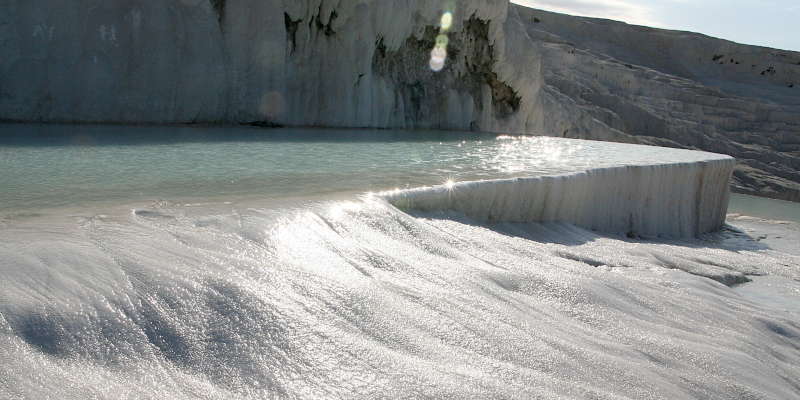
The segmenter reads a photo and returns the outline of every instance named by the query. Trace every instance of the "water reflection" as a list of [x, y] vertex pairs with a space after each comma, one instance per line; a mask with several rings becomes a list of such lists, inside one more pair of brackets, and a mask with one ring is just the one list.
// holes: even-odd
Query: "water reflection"
[[706, 157], [701, 154], [681, 150], [541, 137], [498, 136], [463, 132], [375, 130], [284, 129], [157, 127], [0, 125], [0, 167], [4, 172], [0, 177], [0, 209], [55, 206], [90, 201], [109, 201], [168, 200], [248, 196], [272, 198], [328, 196], [332, 193], [360, 193], [464, 181], [562, 173], [612, 165], [685, 161]]

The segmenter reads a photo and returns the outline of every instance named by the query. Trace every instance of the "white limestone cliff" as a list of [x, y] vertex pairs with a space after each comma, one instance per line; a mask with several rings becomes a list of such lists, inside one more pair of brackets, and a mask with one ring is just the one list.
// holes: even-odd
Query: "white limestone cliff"
[[[512, 129], [513, 123], [492, 116], [489, 80], [495, 66], [513, 65], [517, 62], [502, 62], [507, 46], [522, 47], [517, 43], [506, 43], [506, 30], [520, 28], [506, 25], [506, 0], [437, 2], [421, 1], [390, 2], [361, 0], [259, 1], [192, 0], [152, 1], [93, 0], [63, 1], [45, 0], [3, 1], [0, 24], [3, 40], [0, 44], [0, 118], [8, 120], [85, 121], [148, 123], [217, 122], [261, 122], [288, 125], [363, 127], [415, 127]], [[450, 9], [456, 15], [450, 36], [451, 46], [459, 45], [458, 61], [453, 55], [447, 69], [437, 74], [427, 67], [442, 14]], [[516, 86], [532, 92], [537, 86], [538, 74], [511, 76], [515, 70], [498, 66], [496, 73], [516, 80]], [[506, 86], [499, 77], [492, 76], [498, 86]]]

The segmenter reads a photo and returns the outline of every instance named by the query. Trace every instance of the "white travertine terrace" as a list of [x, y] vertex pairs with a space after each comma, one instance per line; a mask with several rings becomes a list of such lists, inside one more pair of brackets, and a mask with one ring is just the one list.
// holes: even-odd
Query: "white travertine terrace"
[[561, 175], [457, 183], [448, 185], [382, 193], [382, 197], [399, 208], [423, 211], [456, 211], [481, 221], [496, 222], [565, 222], [596, 231], [626, 234], [630, 236], [687, 238], [718, 230], [724, 225], [728, 206], [729, 191], [728, 187], [735, 162], [731, 157], [710, 155], [707, 161], [646, 165], [625, 165], [593, 169]]
[[[149, 1], [93, 0], [8, 0], [0, 3], [0, 120], [137, 123], [256, 123], [262, 125], [334, 127], [427, 128], [532, 134], [689, 148], [732, 155], [741, 161], [732, 180], [737, 191], [796, 201], [800, 200], [800, 160], [797, 156], [800, 128], [800, 53], [743, 45], [692, 33], [638, 27], [612, 21], [562, 15], [510, 4], [507, 0], [399, 1], [355, 0], [188, 0]], [[453, 11], [446, 65], [436, 74], [428, 66], [443, 13]]]

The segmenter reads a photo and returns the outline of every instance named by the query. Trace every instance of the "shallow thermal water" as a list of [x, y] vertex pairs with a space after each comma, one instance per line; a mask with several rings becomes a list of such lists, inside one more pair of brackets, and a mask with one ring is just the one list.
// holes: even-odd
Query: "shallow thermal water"
[[779, 200], [775, 200], [740, 194], [732, 194], [729, 207], [729, 213], [733, 213], [780, 221], [788, 221], [800, 223], [800, 203], [796, 203]]
[[[0, 181], [0, 398], [267, 398], [529, 398], [662, 399], [666, 398], [785, 399], [800, 397], [800, 310], [792, 306], [800, 296], [800, 252], [772, 249], [768, 243], [733, 230], [684, 241], [638, 241], [590, 232], [565, 224], [482, 224], [455, 213], [404, 213], [366, 192], [404, 186], [558, 172], [614, 163], [689, 160], [697, 154], [587, 142], [431, 133], [408, 138], [401, 132], [355, 133], [338, 140], [338, 131], [294, 132], [278, 131], [232, 130], [227, 140], [207, 140], [214, 130], [87, 127], [78, 135], [41, 134], [34, 141], [3, 135]], [[42, 131], [42, 127], [15, 125], [1, 129]], [[767, 293], [778, 284], [781, 296]]]
[[441, 184], [451, 179], [458, 181], [564, 173], [625, 163], [629, 165], [689, 161], [707, 158], [710, 154], [673, 149], [548, 138], [517, 138], [467, 133], [354, 130], [215, 128], [19, 125], [0, 125], [0, 210], [75, 205], [107, 201], [214, 199], [313, 197], [328, 197], [335, 193], [356, 194], [373, 191]]

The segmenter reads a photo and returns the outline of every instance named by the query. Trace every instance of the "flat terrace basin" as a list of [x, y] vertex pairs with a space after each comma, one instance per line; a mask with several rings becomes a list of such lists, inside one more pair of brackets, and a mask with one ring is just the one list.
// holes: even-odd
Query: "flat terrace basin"
[[0, 213], [55, 207], [92, 207], [103, 204], [155, 201], [189, 202], [218, 200], [222, 201], [292, 199], [300, 202], [381, 191], [388, 201], [404, 209], [464, 211], [468, 216], [491, 221], [562, 221], [601, 231], [649, 236], [690, 236], [717, 229], [723, 224], [728, 200], [728, 186], [734, 160], [726, 155], [647, 146], [543, 137], [526, 137], [438, 131], [394, 131], [323, 129], [261, 129], [237, 127], [155, 127], [36, 125], [0, 124]]

